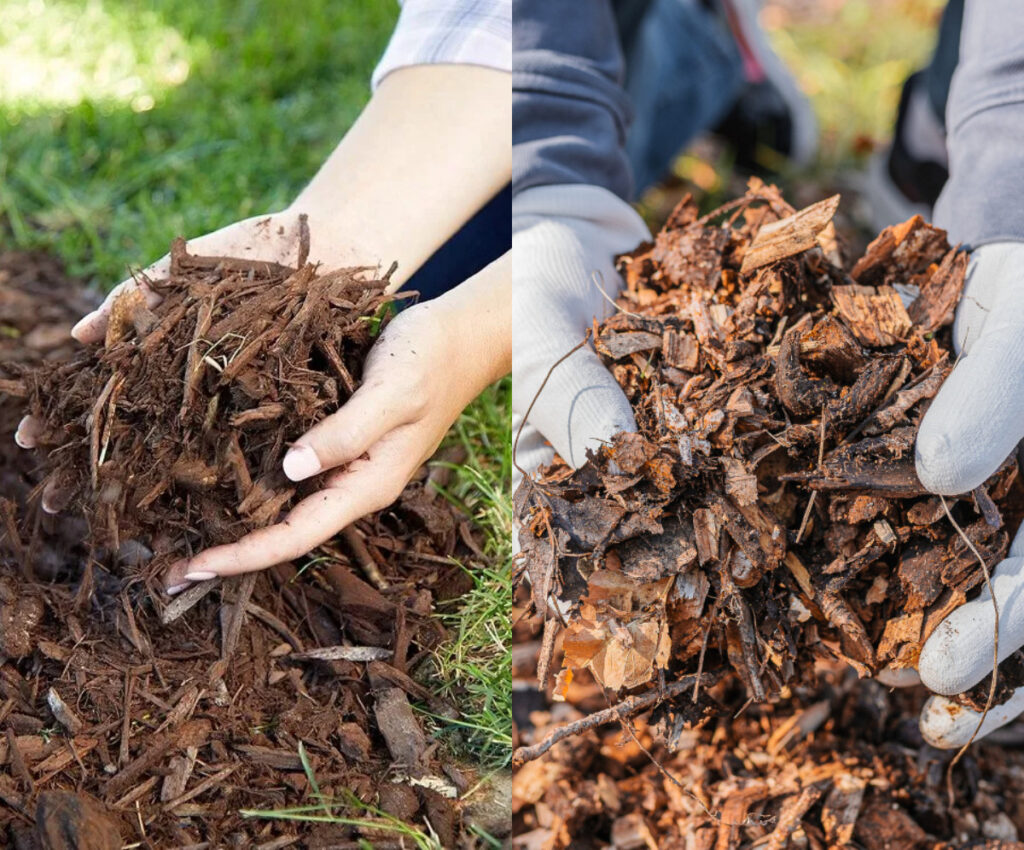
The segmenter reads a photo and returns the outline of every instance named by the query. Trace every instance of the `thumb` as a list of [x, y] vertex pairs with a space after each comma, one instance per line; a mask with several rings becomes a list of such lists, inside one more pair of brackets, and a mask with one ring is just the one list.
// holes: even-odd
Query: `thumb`
[[981, 484], [1005, 460], [1024, 436], [1024, 286], [1020, 269], [1024, 260], [1024, 243], [997, 243], [980, 247], [973, 253], [964, 296], [957, 310], [955, 332], [965, 354], [944, 383], [924, 417], [916, 442], [916, 462], [919, 479], [931, 491], [950, 495], [967, 492]]
[[[539, 393], [528, 421], [549, 440], [555, 450], [575, 468], [585, 463], [587, 450], [595, 450], [620, 431], [634, 431], [636, 426], [631, 405], [616, 381], [592, 349], [585, 347], [557, 366]], [[513, 408], [525, 411], [533, 399], [514, 398]]]
[[983, 483], [1009, 455], [1024, 436], [1024, 335], [1019, 327], [1005, 326], [984, 333], [945, 381], [923, 419], [916, 441], [916, 465], [919, 478], [926, 488], [934, 492], [950, 495], [968, 492]]
[[350, 462], [364, 454], [385, 434], [410, 420], [410, 414], [416, 411], [400, 403], [391, 385], [387, 381], [365, 384], [336, 412], [318, 423], [295, 442], [286, 453], [282, 463], [284, 473], [291, 481], [302, 481], [322, 472]]

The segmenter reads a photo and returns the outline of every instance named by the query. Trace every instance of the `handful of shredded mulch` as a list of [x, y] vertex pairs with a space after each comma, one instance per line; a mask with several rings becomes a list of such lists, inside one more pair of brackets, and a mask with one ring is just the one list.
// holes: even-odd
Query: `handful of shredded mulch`
[[[626, 285], [613, 316], [593, 328], [593, 344], [635, 408], [637, 432], [618, 434], [575, 472], [558, 459], [515, 494], [521, 541], [534, 609], [547, 617], [539, 677], [543, 684], [560, 625], [565, 660], [554, 690], [564, 695], [575, 670], [588, 669], [602, 686], [649, 707], [643, 688], [670, 706], [674, 697], [688, 724], [714, 708], [698, 699], [701, 689], [734, 670], [751, 700], [760, 702], [814, 676], [815, 659], [847, 662], [863, 676], [916, 665], [921, 647], [936, 625], [985, 581], [982, 564], [949, 522], [941, 499], [925, 491], [914, 471], [914, 439], [924, 411], [953, 366], [950, 326], [964, 283], [968, 255], [948, 244], [945, 233], [917, 217], [882, 232], [847, 272], [832, 222], [838, 195], [797, 212], [772, 188], [755, 179], [744, 196], [701, 218], [690, 199], [683, 200], [656, 239], [619, 259]], [[1011, 510], [1022, 503], [1016, 458], [1011, 458], [977, 491], [947, 501], [950, 512], [990, 568], [1006, 554]], [[987, 680], [962, 699], [980, 710], [989, 691]], [[658, 726], [669, 744], [686, 724], [668, 722]], [[557, 597], [570, 608], [562, 624], [549, 611]], [[1000, 700], [1020, 681], [1000, 675]]]
[[359, 385], [363, 362], [386, 316], [388, 275], [376, 280], [370, 269], [350, 268], [322, 274], [303, 259], [296, 268], [252, 260], [189, 255], [181, 239], [172, 244], [169, 279], [145, 282], [164, 299], [150, 310], [140, 289], [130, 290], [114, 300], [104, 345], [23, 376], [32, 413], [46, 424], [38, 444], [47, 451], [45, 484], [69, 510], [87, 516], [92, 547], [114, 553], [128, 538], [143, 541], [156, 552], [151, 571], [208, 546], [231, 542], [274, 521], [317, 483], [292, 484], [281, 471], [281, 459], [289, 444], [348, 399]]

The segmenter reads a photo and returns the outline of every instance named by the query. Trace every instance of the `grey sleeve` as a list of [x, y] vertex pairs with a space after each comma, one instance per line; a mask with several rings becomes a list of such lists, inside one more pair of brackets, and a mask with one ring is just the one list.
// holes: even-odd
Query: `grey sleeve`
[[583, 184], [602, 186], [628, 201], [633, 184], [623, 144], [631, 113], [622, 87], [623, 61], [613, 12], [609, 0], [513, 0], [513, 193], [538, 185]]
[[1024, 241], [1024, 3], [1019, 0], [967, 0], [960, 46], [960, 61], [954, 75], [946, 115], [951, 175], [936, 205], [935, 222], [949, 231], [951, 241], [974, 247], [998, 241]]

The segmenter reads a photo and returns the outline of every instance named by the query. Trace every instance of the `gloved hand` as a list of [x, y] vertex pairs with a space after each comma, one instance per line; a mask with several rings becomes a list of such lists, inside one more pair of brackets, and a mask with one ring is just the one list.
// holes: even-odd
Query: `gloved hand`
[[[1024, 243], [993, 243], [974, 250], [963, 295], [954, 323], [954, 342], [962, 357], [934, 400], [921, 425], [916, 446], [916, 468], [921, 481], [929, 490], [946, 495], [966, 493], [984, 482], [1024, 439]], [[951, 695], [966, 691], [992, 671], [994, 614], [988, 589], [950, 614], [931, 635], [922, 651], [918, 667], [922, 682], [938, 695]], [[999, 610], [999, 658], [1000, 662], [1024, 645], [1024, 533], [1018, 532], [1007, 557], [993, 571], [992, 583]], [[958, 748], [969, 740], [980, 719], [979, 714], [951, 703], [942, 696], [933, 696], [923, 709], [920, 726], [924, 737], [937, 748]], [[978, 736], [984, 735], [1008, 722], [1024, 710], [1024, 691], [1021, 687], [1006, 704], [992, 707]]]
[[[605, 188], [585, 185], [559, 185], [530, 188], [516, 195], [513, 202], [513, 236], [515, 311], [513, 362], [513, 440], [530, 405], [553, 364], [582, 341], [595, 316], [599, 321], [615, 309], [611, 303], [623, 285], [614, 267], [614, 257], [651, 238], [646, 225], [632, 207]], [[519, 467], [529, 472], [552, 459], [554, 450], [575, 468], [585, 462], [587, 449], [594, 449], [619, 431], [636, 429], [631, 406], [620, 388], [589, 344], [555, 368], [534, 405], [520, 438], [515, 459]], [[518, 486], [520, 474], [514, 469], [513, 489]]]

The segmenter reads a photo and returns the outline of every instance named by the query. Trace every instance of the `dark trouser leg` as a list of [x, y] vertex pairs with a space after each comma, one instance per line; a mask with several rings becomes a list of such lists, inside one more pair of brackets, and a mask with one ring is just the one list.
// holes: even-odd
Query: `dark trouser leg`
[[939, 119], [944, 124], [946, 105], [953, 73], [958, 63], [960, 36], [963, 14], [964, 0], [950, 0], [945, 8], [940, 25], [938, 41], [930, 63], [922, 72], [922, 82], [926, 87], [931, 105]]
[[456, 233], [432, 255], [411, 277], [402, 289], [419, 292], [419, 302], [432, 299], [455, 287], [500, 257], [511, 248], [511, 188], [506, 187], [480, 210]]

